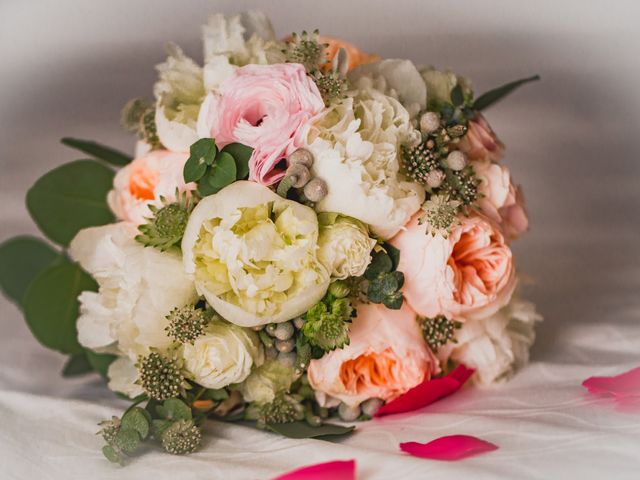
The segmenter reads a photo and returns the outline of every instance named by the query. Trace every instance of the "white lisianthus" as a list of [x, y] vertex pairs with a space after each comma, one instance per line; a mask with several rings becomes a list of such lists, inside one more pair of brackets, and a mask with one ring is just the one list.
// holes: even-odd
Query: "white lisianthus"
[[253, 371], [245, 381], [239, 385], [238, 389], [246, 402], [268, 403], [273, 401], [277, 393], [284, 391], [288, 391], [294, 379], [295, 375], [294, 369], [277, 360], [271, 360], [266, 362], [261, 366]]
[[378, 241], [369, 237], [367, 226], [355, 219], [337, 214], [326, 213], [318, 215], [321, 225], [320, 231], [318, 257], [331, 274], [332, 278], [341, 280], [353, 276], [362, 276], [371, 260], [371, 251]]
[[313, 210], [297, 202], [283, 199], [268, 188], [253, 182], [239, 181], [228, 186], [216, 194], [203, 199], [192, 212], [183, 237], [182, 248], [185, 271], [194, 277], [197, 290], [223, 318], [238, 325], [247, 327], [289, 320], [304, 313], [322, 298], [329, 285], [329, 273], [317, 258], [318, 222]]
[[218, 389], [244, 381], [249, 375], [253, 367], [261, 365], [264, 360], [264, 353], [259, 338], [255, 332], [235, 325], [220, 321], [216, 321], [209, 324], [204, 335], [197, 338], [193, 344], [184, 344], [183, 353], [186, 370], [197, 383], [207, 388]]
[[178, 254], [146, 248], [134, 240], [136, 229], [123, 223], [117, 223], [104, 226], [88, 228], [80, 231], [70, 244], [69, 254], [76, 261], [95, 279], [99, 286], [99, 292], [84, 291], [79, 297], [80, 305], [80, 315], [77, 322], [79, 342], [84, 346], [97, 351], [123, 354], [134, 360], [140, 355], [147, 355], [151, 348], [166, 349], [172, 342], [164, 330], [168, 323], [166, 317], [173, 308], [193, 302], [197, 297], [193, 282], [184, 272], [181, 260]]
[[137, 382], [139, 374], [134, 362], [128, 357], [120, 356], [110, 364], [107, 372], [107, 376], [109, 380], [108, 385], [110, 390], [124, 394], [130, 398], [134, 398], [145, 391]]
[[508, 379], [517, 369], [523, 366], [528, 362], [529, 350], [535, 339], [535, 323], [542, 320], [542, 316], [535, 310], [535, 306], [530, 302], [522, 300], [514, 296], [508, 305], [488, 318], [480, 319], [466, 320], [456, 335], [457, 343], [451, 345], [442, 352], [438, 351], [438, 356], [450, 354], [452, 359], [477, 370], [473, 380], [480, 384], [487, 385]]
[[328, 186], [328, 194], [315, 206], [319, 212], [334, 212], [353, 217], [369, 225], [375, 235], [389, 239], [402, 228], [423, 203], [425, 195], [424, 190], [419, 184], [407, 181], [400, 173], [400, 146], [413, 131], [408, 112], [399, 101], [373, 88], [373, 80], [362, 76], [354, 86], [358, 89], [353, 95], [335, 103], [324, 112], [318, 122], [310, 128], [307, 138], [308, 148], [315, 158], [312, 168], [313, 176], [325, 180]]

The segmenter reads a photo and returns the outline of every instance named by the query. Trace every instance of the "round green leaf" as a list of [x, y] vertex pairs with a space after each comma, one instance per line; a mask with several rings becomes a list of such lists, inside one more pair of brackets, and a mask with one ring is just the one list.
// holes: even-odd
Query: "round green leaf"
[[141, 438], [138, 432], [134, 429], [128, 428], [121, 426], [112, 443], [123, 452], [127, 454], [133, 453], [138, 447], [140, 443]]
[[0, 285], [6, 296], [20, 306], [22, 306], [26, 290], [37, 274], [61, 257], [53, 248], [37, 238], [28, 236], [20, 236], [8, 240], [0, 246]]
[[79, 160], [61, 166], [49, 172], [39, 179], [27, 193], [27, 207], [35, 222], [45, 235], [53, 241], [64, 246], [68, 245], [79, 230], [88, 227], [111, 223], [115, 219], [106, 202], [107, 193], [112, 187], [114, 172], [98, 162], [90, 160]]
[[105, 445], [102, 449], [103, 454], [110, 462], [115, 463], [121, 463], [121, 459], [119, 455], [115, 449], [110, 445]]
[[122, 428], [131, 429], [137, 431], [143, 440], [149, 435], [150, 425], [144, 410], [139, 407], [135, 407], [126, 412], [122, 418], [121, 423]]
[[250, 147], [239, 143], [232, 143], [225, 146], [222, 151], [230, 154], [234, 158], [236, 165], [236, 179], [240, 180], [248, 178], [249, 172], [248, 162], [254, 150]]
[[180, 400], [176, 398], [172, 398], [165, 401], [162, 405], [157, 407], [157, 414], [164, 418], [171, 420], [192, 420], [192, 413], [190, 407]]
[[236, 180], [236, 164], [234, 159], [228, 152], [220, 152], [216, 157], [215, 161], [212, 167], [212, 172], [209, 181], [211, 185], [219, 191]]
[[97, 290], [97, 285], [94, 280], [77, 265], [69, 262], [65, 262], [58, 265], [54, 265], [41, 272], [32, 282], [25, 295], [24, 308], [25, 317], [28, 325], [36, 339], [46, 347], [65, 353], [72, 354], [83, 352], [83, 348], [78, 344], [76, 324], [79, 308], [78, 295], [83, 291], [89, 290], [93, 291]]

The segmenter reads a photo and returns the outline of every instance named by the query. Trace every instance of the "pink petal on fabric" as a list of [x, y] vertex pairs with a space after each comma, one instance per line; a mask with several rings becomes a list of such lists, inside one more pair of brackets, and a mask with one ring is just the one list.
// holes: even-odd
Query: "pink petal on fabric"
[[375, 416], [378, 417], [386, 415], [413, 411], [426, 406], [442, 398], [450, 395], [457, 391], [468, 379], [474, 373], [474, 369], [470, 369], [463, 365], [460, 365], [446, 376], [428, 380], [413, 388], [408, 391], [394, 400], [384, 405], [376, 412]]
[[629, 371], [615, 376], [605, 377], [590, 377], [581, 384], [592, 394], [609, 394], [618, 397], [631, 397], [640, 396], [640, 366]]
[[401, 450], [411, 455], [416, 457], [447, 461], [454, 461], [499, 449], [496, 445], [472, 436], [464, 435], [452, 435], [450, 436], [445, 436], [424, 444], [416, 442], [406, 442], [399, 445]]
[[274, 480], [325, 480], [329, 479], [334, 480], [355, 480], [356, 467], [356, 463], [354, 459], [343, 461], [334, 461], [303, 467], [284, 474], [273, 479]]

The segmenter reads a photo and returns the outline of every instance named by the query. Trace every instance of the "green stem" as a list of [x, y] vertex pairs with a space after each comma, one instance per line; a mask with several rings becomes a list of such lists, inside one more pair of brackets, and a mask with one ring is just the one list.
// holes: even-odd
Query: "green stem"
[[277, 188], [277, 194], [282, 197], [286, 199], [288, 191], [291, 189], [296, 180], [296, 176], [288, 175], [282, 179]]
[[134, 401], [126, 410], [123, 415], [124, 416], [125, 415], [131, 410], [138, 405], [142, 403], [147, 400], [148, 400], [148, 396], [146, 394], [142, 394], [134, 399]]

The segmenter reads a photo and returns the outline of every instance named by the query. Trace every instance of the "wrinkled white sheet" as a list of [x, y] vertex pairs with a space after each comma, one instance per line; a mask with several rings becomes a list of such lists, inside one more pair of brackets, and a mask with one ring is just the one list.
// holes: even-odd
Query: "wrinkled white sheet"
[[[132, 140], [117, 125], [119, 108], [131, 97], [148, 94], [154, 77], [153, 65], [162, 59], [162, 43], [174, 39], [197, 55], [197, 27], [212, 9], [229, 12], [258, 5], [270, 12], [280, 33], [318, 26], [323, 32], [344, 36], [368, 50], [451, 67], [470, 75], [481, 90], [516, 77], [540, 72], [544, 82], [527, 87], [487, 114], [508, 147], [506, 162], [525, 189], [533, 226], [531, 234], [515, 245], [519, 268], [538, 280], [527, 291], [545, 317], [532, 353], [532, 363], [508, 384], [488, 390], [467, 389], [420, 412], [361, 424], [357, 433], [338, 444], [314, 440], [292, 440], [238, 426], [210, 423], [203, 450], [187, 458], [153, 452], [134, 458], [126, 468], [115, 467], [102, 458], [96, 424], [125, 407], [94, 377], [66, 380], [59, 376], [64, 357], [44, 350], [31, 337], [16, 307], [0, 299], [0, 479], [95, 479], [266, 479], [302, 465], [337, 459], [358, 459], [358, 480], [491, 478], [640, 479], [640, 413], [619, 411], [612, 402], [587, 396], [580, 383], [590, 375], [612, 375], [640, 365], [640, 211], [638, 127], [640, 120], [640, 96], [637, 91], [640, 2], [474, 2], [472, 7], [455, 2], [324, 1], [304, 4], [288, 0], [279, 2], [193, 1], [186, 6], [169, 0], [89, 2], [73, 0], [0, 1], [0, 57], [2, 64], [0, 99], [0, 241], [18, 233], [34, 232], [22, 203], [25, 191], [47, 169], [77, 157], [56, 143], [65, 134], [94, 139], [126, 149]], [[500, 450], [454, 464], [410, 458], [397, 450], [399, 441], [427, 441], [448, 434], [472, 434], [499, 445]]]

